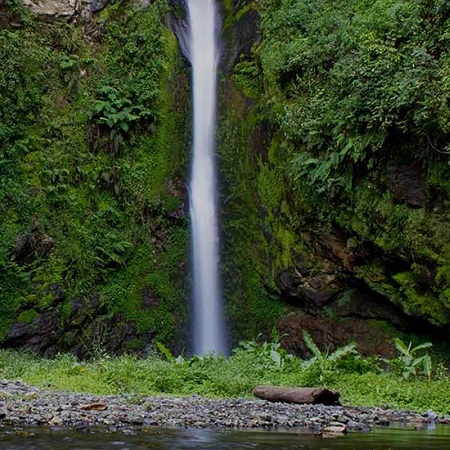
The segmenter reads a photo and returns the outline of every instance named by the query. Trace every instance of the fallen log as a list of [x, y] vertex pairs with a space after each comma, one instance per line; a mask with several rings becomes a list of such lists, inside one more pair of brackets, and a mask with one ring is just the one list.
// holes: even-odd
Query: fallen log
[[339, 405], [339, 392], [330, 390], [323, 388], [295, 388], [268, 386], [257, 386], [253, 391], [253, 393], [256, 397], [273, 402], [279, 402], [307, 404]]

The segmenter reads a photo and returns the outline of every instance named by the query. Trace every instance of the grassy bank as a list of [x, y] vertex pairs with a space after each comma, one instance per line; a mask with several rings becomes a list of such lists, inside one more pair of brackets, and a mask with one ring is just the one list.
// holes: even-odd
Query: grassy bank
[[357, 406], [376, 406], [424, 411], [431, 409], [441, 414], [450, 414], [450, 403], [448, 399], [450, 380], [447, 370], [434, 362], [432, 371], [426, 374], [421, 362], [417, 362], [422, 356], [414, 355], [410, 363], [401, 356], [387, 362], [376, 358], [362, 358], [352, 345], [337, 350], [334, 354], [317, 353], [310, 359], [305, 361], [287, 354], [277, 343], [266, 343], [258, 345], [251, 341], [240, 345], [228, 359], [212, 356], [185, 358], [181, 357], [175, 358], [163, 349], [145, 359], [123, 356], [114, 358], [104, 355], [83, 363], [70, 355], [60, 355], [54, 360], [42, 359], [32, 354], [7, 351], [0, 351], [0, 378], [17, 379], [46, 388], [103, 394], [130, 394], [136, 396], [166, 394], [179, 396], [197, 394], [209, 397], [252, 397], [251, 392], [256, 385], [269, 384], [288, 386], [323, 386], [340, 391], [342, 404]]

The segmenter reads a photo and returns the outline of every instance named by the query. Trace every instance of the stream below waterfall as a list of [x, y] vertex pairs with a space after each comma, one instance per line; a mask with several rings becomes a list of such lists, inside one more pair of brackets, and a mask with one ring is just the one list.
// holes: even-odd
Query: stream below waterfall
[[64, 431], [52, 431], [46, 428], [0, 428], [0, 448], [10, 450], [78, 450], [101, 449], [134, 450], [146, 449], [161, 450], [191, 449], [202, 450], [238, 450], [242, 449], [281, 450], [301, 449], [312, 450], [407, 450], [448, 450], [450, 446], [450, 426], [440, 426], [436, 428], [417, 430], [413, 428], [381, 428], [365, 433], [351, 433], [345, 436], [329, 438], [308, 434], [288, 432], [248, 431], [226, 431], [190, 429], [164, 429], [158, 428], [150, 429], [146, 432], [133, 435]]

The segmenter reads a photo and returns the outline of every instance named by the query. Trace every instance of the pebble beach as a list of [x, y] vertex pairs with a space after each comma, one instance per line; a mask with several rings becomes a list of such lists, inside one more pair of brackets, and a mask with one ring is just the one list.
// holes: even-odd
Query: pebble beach
[[210, 399], [197, 396], [182, 397], [115, 395], [105, 396], [48, 390], [29, 385], [20, 381], [0, 380], [0, 427], [21, 426], [41, 426], [87, 432], [91, 429], [100, 429], [106, 432], [119, 432], [129, 434], [141, 432], [154, 427], [175, 428], [254, 429], [279, 430], [295, 430], [318, 434], [356, 432], [365, 432], [375, 427], [399, 425], [423, 428], [437, 424], [450, 424], [450, 416], [440, 416], [432, 411], [421, 414], [410, 411], [362, 407], [311, 405], [303, 405], [283, 403], [273, 403], [266, 400], [232, 399]]

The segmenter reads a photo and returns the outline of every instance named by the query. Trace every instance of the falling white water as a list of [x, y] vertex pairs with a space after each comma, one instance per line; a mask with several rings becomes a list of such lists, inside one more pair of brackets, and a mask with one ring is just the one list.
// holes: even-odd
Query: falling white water
[[190, 211], [192, 227], [192, 242], [194, 294], [193, 327], [193, 353], [200, 355], [212, 352], [226, 354], [227, 350], [222, 306], [221, 289], [219, 277], [219, 241], [215, 159], [216, 94], [217, 65], [219, 56], [216, 33], [218, 17], [214, 0], [187, 0], [189, 31], [189, 58], [192, 66], [193, 100], [193, 155], [190, 188]]

